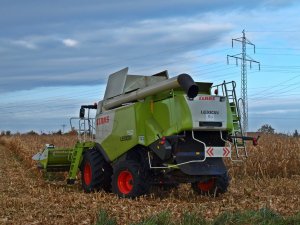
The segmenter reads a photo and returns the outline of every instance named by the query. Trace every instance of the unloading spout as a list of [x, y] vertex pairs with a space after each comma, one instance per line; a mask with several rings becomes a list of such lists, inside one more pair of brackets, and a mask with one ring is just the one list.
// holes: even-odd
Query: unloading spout
[[186, 93], [189, 98], [193, 98], [197, 96], [199, 91], [199, 87], [198, 86], [194, 81], [190, 75], [186, 74], [182, 74], [177, 77], [177, 80], [180, 86]]
[[123, 104], [139, 100], [151, 95], [154, 95], [161, 92], [181, 87], [186, 93], [189, 98], [193, 98], [197, 96], [199, 89], [198, 85], [196, 84], [190, 75], [186, 74], [180, 74], [178, 76], [155, 83], [149, 86], [144, 87], [128, 93], [124, 93], [120, 95], [108, 99], [104, 99], [103, 103], [103, 107], [106, 111], [107, 110], [120, 106]]

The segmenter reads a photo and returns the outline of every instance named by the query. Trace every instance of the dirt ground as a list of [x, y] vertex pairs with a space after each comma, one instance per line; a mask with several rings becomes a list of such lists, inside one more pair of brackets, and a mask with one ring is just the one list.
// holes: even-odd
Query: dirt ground
[[80, 182], [72, 186], [68, 186], [63, 179], [56, 178], [54, 181], [48, 181], [43, 178], [40, 172], [35, 168], [30, 168], [24, 164], [20, 158], [0, 144], [0, 224], [94, 224], [100, 209], [105, 209], [112, 216], [116, 217], [118, 224], [129, 224], [133, 222], [139, 221], [143, 218], [157, 213], [166, 210], [170, 211], [174, 219], [178, 218], [185, 212], [194, 212], [202, 214], [206, 218], [213, 218], [225, 211], [230, 211], [257, 210], [264, 207], [268, 207], [278, 213], [284, 216], [292, 215], [300, 211], [300, 177], [295, 175], [290, 178], [282, 178], [254, 179], [247, 177], [240, 179], [232, 179], [229, 190], [226, 194], [216, 198], [198, 196], [193, 193], [188, 185], [181, 185], [178, 190], [167, 192], [160, 190], [153, 190], [150, 195], [135, 200], [123, 199], [119, 199], [113, 194], [108, 194], [103, 192], [88, 194], [83, 193], [80, 186]]

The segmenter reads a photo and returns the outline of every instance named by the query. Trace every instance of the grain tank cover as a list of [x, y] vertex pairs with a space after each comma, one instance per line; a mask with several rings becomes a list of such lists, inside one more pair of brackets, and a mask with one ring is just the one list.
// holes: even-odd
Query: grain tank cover
[[104, 97], [104, 100], [110, 99], [117, 96], [134, 91], [138, 89], [142, 89], [144, 88], [168, 79], [168, 73], [167, 71], [163, 71], [159, 73], [155, 74], [151, 76], [139, 75], [129, 75], [128, 72], [128, 67], [125, 68], [115, 73], [114, 73], [109, 76]]

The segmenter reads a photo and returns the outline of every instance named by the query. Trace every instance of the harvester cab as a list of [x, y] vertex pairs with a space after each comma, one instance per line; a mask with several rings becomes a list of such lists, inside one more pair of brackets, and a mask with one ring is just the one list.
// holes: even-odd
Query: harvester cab
[[[196, 193], [215, 195], [226, 192], [229, 181], [223, 158], [229, 158], [234, 161], [240, 161], [248, 156], [245, 141], [252, 140], [254, 144], [258, 141], [254, 138], [245, 136], [242, 129], [237, 97], [235, 91], [235, 82], [224, 82], [214, 86], [210, 83], [204, 82], [196, 82], [187, 74], [181, 74], [175, 77], [169, 78], [168, 72], [164, 71], [150, 76], [128, 74], [128, 67], [109, 76], [104, 98], [96, 104], [81, 106], [79, 118], [71, 118], [71, 123], [77, 120], [78, 142], [72, 151], [65, 151], [65, 161], [62, 165], [69, 165], [68, 169], [69, 173], [68, 183], [75, 183], [79, 168], [81, 172], [82, 187], [87, 192], [102, 189], [113, 192], [122, 197], [136, 197], [148, 193], [150, 187], [154, 185], [162, 185], [175, 187], [180, 183], [191, 183], [191, 187]], [[43, 168], [47, 169], [54, 166], [59, 167], [53, 159], [50, 165], [45, 158], [56, 157], [52, 152], [63, 151], [55, 148], [49, 148], [43, 162], [37, 156], [33, 158], [43, 164]], [[90, 118], [89, 110], [96, 110], [96, 118]], [[85, 116], [85, 109], [89, 111]]]

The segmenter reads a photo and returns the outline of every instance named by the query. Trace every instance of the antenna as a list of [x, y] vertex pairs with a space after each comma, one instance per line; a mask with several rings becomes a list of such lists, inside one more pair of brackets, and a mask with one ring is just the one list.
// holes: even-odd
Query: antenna
[[250, 70], [252, 67], [252, 63], [257, 63], [259, 67], [259, 71], [260, 69], [260, 62], [254, 60], [246, 54], [246, 48], [247, 44], [253, 46], [254, 53], [255, 55], [255, 45], [247, 39], [245, 34], [245, 30], [242, 31], [243, 36], [239, 38], [232, 39], [232, 49], [234, 41], [243, 43], [242, 44], [242, 53], [241, 53], [234, 55], [227, 55], [227, 64], [229, 64], [229, 58], [234, 58], [236, 62], [237, 67], [238, 65], [238, 60], [241, 60], [241, 88], [242, 108], [242, 127], [245, 133], [248, 129], [248, 107], [247, 86], [247, 62], [249, 62], [250, 66]]

